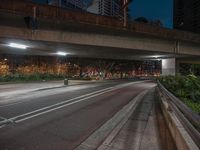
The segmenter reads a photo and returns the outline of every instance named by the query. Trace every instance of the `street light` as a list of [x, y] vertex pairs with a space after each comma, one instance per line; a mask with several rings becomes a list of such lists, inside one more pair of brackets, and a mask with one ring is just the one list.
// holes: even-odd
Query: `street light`
[[156, 55], [152, 57], [157, 58], [160, 56]]
[[58, 50], [57, 55], [63, 56], [66, 56], [68, 54], [66, 52], [59, 51]]
[[27, 49], [29, 47], [26, 45], [15, 43], [9, 43], [8, 46], [14, 48], [23, 49]]

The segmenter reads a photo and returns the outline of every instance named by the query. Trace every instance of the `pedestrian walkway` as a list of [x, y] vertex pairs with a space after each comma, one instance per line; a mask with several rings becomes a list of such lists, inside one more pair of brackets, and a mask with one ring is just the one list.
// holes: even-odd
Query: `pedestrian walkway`
[[168, 130], [165, 124], [164, 119], [162, 116], [158, 103], [155, 99], [154, 94], [154, 89], [153, 89], [148, 92], [148, 93], [143, 99], [138, 106], [131, 116], [125, 124], [120, 131], [112, 141], [112, 142], [107, 144], [105, 149], [108, 150], [160, 150], [164, 149], [168, 150], [172, 150], [176, 149]]

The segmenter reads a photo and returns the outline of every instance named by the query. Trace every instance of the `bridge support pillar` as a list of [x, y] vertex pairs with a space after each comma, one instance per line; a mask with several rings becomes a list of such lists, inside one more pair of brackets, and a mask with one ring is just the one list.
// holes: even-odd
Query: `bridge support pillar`
[[162, 75], [175, 75], [176, 73], [176, 59], [174, 58], [170, 58], [168, 59], [162, 59]]

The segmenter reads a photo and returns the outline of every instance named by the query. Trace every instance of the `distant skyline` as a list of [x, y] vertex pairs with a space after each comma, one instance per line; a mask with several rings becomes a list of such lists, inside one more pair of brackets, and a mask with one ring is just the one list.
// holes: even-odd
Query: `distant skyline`
[[129, 7], [132, 20], [138, 17], [144, 17], [148, 19], [149, 20], [154, 20], [159, 19], [163, 23], [165, 27], [170, 28], [174, 27], [173, 26], [173, 0], [133, 0]]

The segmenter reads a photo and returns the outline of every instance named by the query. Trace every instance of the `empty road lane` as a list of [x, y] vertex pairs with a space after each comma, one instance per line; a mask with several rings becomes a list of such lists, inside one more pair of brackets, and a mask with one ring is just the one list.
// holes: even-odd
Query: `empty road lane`
[[72, 86], [52, 89], [44, 90], [40, 90], [23, 94], [7, 96], [0, 105], [0, 134], [0, 149], [5, 150], [46, 150], [50, 149], [69, 150], [75, 148], [84, 140], [128, 103], [136, 96], [140, 93], [155, 86], [155, 82], [147, 81], [130, 82], [124, 81], [106, 82]]

